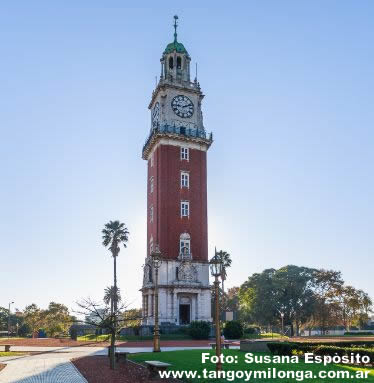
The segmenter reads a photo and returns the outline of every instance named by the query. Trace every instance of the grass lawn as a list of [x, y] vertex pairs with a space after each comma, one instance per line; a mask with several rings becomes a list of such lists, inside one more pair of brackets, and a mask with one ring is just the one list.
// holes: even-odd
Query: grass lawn
[[[97, 340], [98, 342], [103, 341], [110, 341], [110, 335], [99, 335], [97, 336], [93, 334], [91, 335], [87, 335], [78, 337], [77, 340], [80, 341], [95, 341]], [[127, 341], [129, 342], [134, 341], [132, 342], [140, 341], [153, 340], [153, 335], [148, 335], [150, 336], [117, 336], [116, 339], [118, 341]], [[191, 337], [185, 334], [161, 334], [160, 338], [162, 339], [160, 340], [184, 340], [188, 339], [189, 341]]]
[[15, 356], [21, 356], [26, 354], [22, 352], [15, 352], [9, 351], [11, 352], [6, 352], [0, 351], [0, 357]]
[[244, 334], [242, 338], [243, 339], [260, 339], [277, 338], [281, 338], [288, 339], [288, 337], [286, 336], [282, 336], [281, 334], [277, 333], [262, 333], [260, 334]]
[[[202, 352], [208, 352], [212, 355], [216, 355], [213, 350], [184, 350], [182, 351], [162, 352], [157, 354], [151, 353], [130, 354], [129, 358], [137, 362], [143, 362], [147, 360], [157, 360], [172, 364], [171, 370], [180, 371], [198, 371], [201, 375], [201, 379], [184, 379], [188, 382], [200, 383], [225, 382], [229, 380], [224, 380], [204, 379], [202, 372], [204, 368], [211, 370], [215, 370], [215, 365], [208, 362], [201, 364], [201, 356]], [[368, 379], [349, 379], [349, 382], [374, 382], [374, 369], [362, 369], [354, 367], [333, 365], [324, 366], [320, 364], [306, 364], [302, 361], [297, 364], [247, 364], [244, 360], [245, 353], [238, 350], [224, 350], [222, 354], [236, 356], [238, 360], [238, 364], [223, 364], [223, 370], [242, 371], [266, 371], [270, 368], [275, 368], [279, 371], [312, 371], [314, 376], [320, 371], [346, 371], [363, 370], [370, 371]], [[313, 378], [303, 380], [315, 383], [341, 383], [344, 381], [340, 378]], [[295, 379], [270, 379], [266, 378], [254, 379], [252, 376], [251, 380], [258, 382], [266, 383], [271, 382], [278, 383], [295, 382]], [[245, 379], [235, 378], [233, 382], [245, 382]], [[271, 355], [263, 353], [256, 353], [256, 355]]]

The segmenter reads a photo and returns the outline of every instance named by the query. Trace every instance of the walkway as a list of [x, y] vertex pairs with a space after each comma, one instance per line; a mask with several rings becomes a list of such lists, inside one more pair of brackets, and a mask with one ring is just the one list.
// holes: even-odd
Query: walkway
[[[72, 359], [86, 356], [99, 355], [107, 355], [107, 349], [103, 347], [42, 347], [20, 346], [13, 346], [11, 351], [28, 352], [40, 352], [42, 354], [13, 357], [0, 357], [0, 363], [4, 363], [8, 366], [0, 372], [0, 383], [87, 383], [86, 379], [81, 375], [70, 361]], [[152, 347], [117, 347], [117, 350], [125, 351], [131, 353], [148, 352], [152, 352]], [[207, 349], [207, 347], [161, 347], [161, 351], [173, 351], [189, 349]], [[239, 348], [237, 345], [231, 348]]]
[[[81, 375], [70, 361], [70, 359], [77, 357], [89, 355], [89, 352], [79, 352], [71, 350], [50, 350], [46, 353], [35, 355], [15, 357], [0, 357], [0, 363], [7, 364], [6, 368], [0, 372], [0, 383], [87, 383], [86, 379]], [[33, 350], [36, 351], [43, 351], [41, 350]]]

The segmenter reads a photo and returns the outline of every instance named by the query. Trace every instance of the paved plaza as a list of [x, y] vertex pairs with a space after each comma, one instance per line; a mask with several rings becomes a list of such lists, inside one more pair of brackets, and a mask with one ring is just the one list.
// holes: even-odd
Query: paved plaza
[[[0, 357], [0, 363], [8, 364], [6, 368], [0, 372], [0, 383], [87, 383], [86, 379], [82, 376], [70, 361], [71, 359], [81, 357], [97, 355], [107, 355], [107, 349], [104, 347], [44, 347], [14, 346], [11, 351], [28, 352], [40, 352], [40, 354], [33, 355], [6, 357]], [[152, 347], [117, 347], [117, 350], [124, 351], [131, 353], [148, 352], [152, 352]], [[207, 347], [161, 347], [161, 351], [173, 351], [189, 349], [207, 349]], [[237, 345], [232, 348], [239, 348]]]

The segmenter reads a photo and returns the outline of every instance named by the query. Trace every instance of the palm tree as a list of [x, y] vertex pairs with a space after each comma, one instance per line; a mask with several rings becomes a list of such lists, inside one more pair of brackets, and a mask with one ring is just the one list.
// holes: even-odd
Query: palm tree
[[[107, 223], [102, 231], [103, 246], [108, 247], [112, 254], [114, 261], [114, 291], [117, 291], [117, 282], [116, 263], [116, 259], [119, 253], [121, 243], [125, 248], [127, 247], [128, 237], [129, 232], [125, 224], [117, 220], [115, 221], [110, 221]], [[113, 305], [114, 312], [117, 310], [117, 300], [115, 295], [113, 295], [114, 300]]]
[[230, 268], [232, 262], [230, 254], [225, 251], [221, 250], [216, 253], [218, 257], [222, 263], [222, 291], [224, 295], [224, 280], [225, 280], [227, 275], [226, 270], [229, 266]]
[[115, 290], [114, 286], [109, 286], [111, 287], [106, 287], [104, 291], [104, 296], [103, 300], [106, 305], [112, 304], [111, 305], [111, 312], [115, 311], [114, 310], [113, 302], [115, 301], [120, 302], [121, 300], [120, 289], [117, 287]]
[[[109, 223], [105, 224], [104, 228], [102, 231], [103, 246], [107, 247], [110, 251], [114, 260], [114, 284], [111, 289], [112, 291], [108, 293], [110, 294], [103, 299], [110, 298], [111, 302], [111, 319], [113, 323], [113, 328], [111, 332], [110, 359], [110, 365], [111, 369], [115, 369], [115, 354], [114, 356], [115, 347], [116, 325], [117, 321], [116, 317], [117, 313], [117, 304], [119, 300], [119, 291], [117, 287], [116, 259], [120, 251], [120, 245], [122, 244], [125, 248], [127, 247], [126, 243], [128, 242], [128, 230], [124, 223], [119, 222], [121, 221], [115, 220], [117, 221], [109, 221]], [[107, 295], [107, 290], [105, 294]]]

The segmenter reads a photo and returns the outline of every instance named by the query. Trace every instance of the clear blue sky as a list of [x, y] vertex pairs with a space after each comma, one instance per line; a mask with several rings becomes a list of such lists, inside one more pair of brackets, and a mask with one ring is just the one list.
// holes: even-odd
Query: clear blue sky
[[209, 249], [212, 256], [215, 247], [231, 252], [233, 265], [229, 272], [228, 286], [241, 285], [250, 274], [267, 268], [293, 264], [341, 270], [347, 282], [373, 295], [374, 139], [373, 126], [374, 118], [373, 95], [374, 84], [373, 21], [374, 3], [370, 1], [274, 1], [206, 2], [203, 9], [196, 2], [188, 2], [191, 8], [177, 8], [178, 2], [153, 2], [154, 8], [126, 8], [126, 2], [77, 1], [57, 2], [2, 1], [0, 12], [0, 127], [1, 131], [0, 150], [0, 307], [13, 300], [20, 309], [33, 302], [44, 307], [52, 300], [71, 305], [80, 297], [102, 298], [104, 288], [112, 282], [112, 260], [101, 244], [101, 228], [110, 219], [121, 219], [131, 231], [129, 247], [119, 255], [119, 284], [128, 302], [140, 307], [140, 292], [146, 241], [146, 164], [141, 158], [141, 149], [150, 128], [148, 104], [160, 66], [159, 60], [165, 45], [173, 40], [172, 17], [176, 13], [180, 16], [179, 38], [199, 67], [199, 80], [205, 94], [204, 113], [206, 130], [215, 132], [215, 141], [209, 152], [208, 176]]

